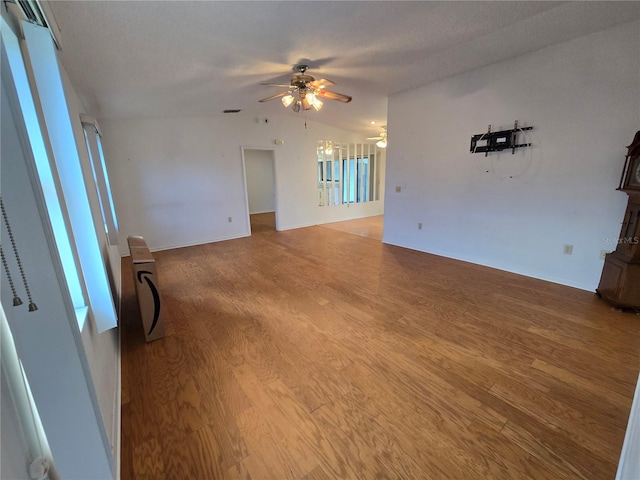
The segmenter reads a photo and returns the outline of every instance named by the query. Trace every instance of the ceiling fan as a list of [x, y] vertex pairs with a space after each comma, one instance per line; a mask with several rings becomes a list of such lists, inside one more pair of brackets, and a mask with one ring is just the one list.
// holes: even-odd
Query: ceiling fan
[[259, 100], [259, 102], [266, 102], [280, 97], [282, 102], [285, 107], [292, 106], [292, 109], [296, 112], [313, 108], [317, 111], [321, 109], [323, 105], [322, 99], [336, 100], [345, 103], [351, 102], [352, 97], [342, 94], [326, 90], [326, 88], [336, 84], [328, 79], [316, 79], [312, 76], [306, 73], [309, 67], [304, 64], [299, 64], [294, 67], [294, 73], [291, 77], [290, 84], [262, 83], [260, 85], [275, 86], [287, 88], [287, 90], [271, 96]]
[[377, 140], [379, 141], [375, 144], [380, 148], [386, 148], [387, 146], [387, 129], [386, 125], [381, 128], [383, 128], [383, 132], [381, 132], [379, 136], [375, 137], [369, 137], [366, 139], [371, 140]]

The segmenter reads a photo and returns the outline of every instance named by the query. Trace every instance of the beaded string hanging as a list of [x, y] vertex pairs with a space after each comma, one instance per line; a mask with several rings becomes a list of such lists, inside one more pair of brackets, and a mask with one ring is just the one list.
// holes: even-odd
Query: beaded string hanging
[[3, 266], [8, 279], [9, 284], [13, 297], [13, 306], [17, 306], [22, 305], [22, 301], [18, 295], [15, 287], [11, 273], [8, 267], [2, 246], [0, 246], [0, 254]]
[[[17, 247], [9, 221], [3, 201], [0, 195], [0, 207], [3, 219], [12, 247], [13, 251], [27, 296], [29, 302], [28, 309], [30, 313], [39, 309], [35, 303], [34, 303], [21, 260], [18, 252]], [[22, 300], [18, 297], [6, 260], [3, 249], [1, 255], [3, 266], [7, 275], [12, 292], [14, 296], [13, 301], [13, 306], [18, 306], [22, 304]]]

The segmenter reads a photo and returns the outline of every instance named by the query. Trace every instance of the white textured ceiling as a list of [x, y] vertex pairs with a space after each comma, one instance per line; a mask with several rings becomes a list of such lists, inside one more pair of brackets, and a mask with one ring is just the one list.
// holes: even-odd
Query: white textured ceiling
[[308, 113], [314, 120], [370, 135], [379, 133], [379, 128], [368, 125], [371, 120], [386, 124], [386, 96], [639, 18], [640, 2], [594, 1], [553, 2], [539, 1], [437, 1], [300, 1], [53, 1], [49, 3], [62, 34], [62, 63], [88, 109], [99, 118], [119, 118], [161, 116], [205, 116], [236, 108], [257, 116], [288, 112], [278, 100], [258, 104], [259, 99], [282, 91], [276, 87], [261, 86], [259, 82], [288, 82], [293, 65], [305, 59], [312, 75], [333, 80], [337, 85], [330, 89], [354, 97], [350, 104], [327, 101], [322, 111]]

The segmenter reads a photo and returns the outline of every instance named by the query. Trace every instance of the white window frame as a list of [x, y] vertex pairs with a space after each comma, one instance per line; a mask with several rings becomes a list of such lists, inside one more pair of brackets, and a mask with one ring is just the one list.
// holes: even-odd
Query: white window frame
[[92, 171], [94, 180], [97, 188], [98, 199], [108, 241], [111, 246], [118, 246], [118, 227], [114, 204], [111, 193], [108, 174], [103, 152], [101, 146], [101, 132], [97, 121], [94, 117], [81, 113], [80, 118], [84, 133]]
[[24, 121], [27, 134], [26, 144], [30, 146], [31, 151], [42, 190], [56, 245], [60, 258], [70, 297], [79, 323], [83, 323], [87, 311], [85, 293], [80, 280], [77, 256], [68, 233], [70, 228], [58, 195], [59, 183], [50, 165], [51, 147], [45, 139], [41, 130], [39, 120], [22, 56], [18, 39], [2, 18], [3, 40], [9, 68], [17, 93], [17, 99]]
[[31, 86], [35, 102], [41, 115], [40, 124], [50, 144], [53, 157], [51, 168], [57, 171], [75, 248], [88, 298], [89, 310], [99, 333], [117, 327], [117, 315], [112, 297], [107, 273], [95, 228], [77, 145], [75, 139], [62, 77], [54, 43], [48, 29], [26, 22], [21, 22], [29, 60], [27, 68], [33, 81]]

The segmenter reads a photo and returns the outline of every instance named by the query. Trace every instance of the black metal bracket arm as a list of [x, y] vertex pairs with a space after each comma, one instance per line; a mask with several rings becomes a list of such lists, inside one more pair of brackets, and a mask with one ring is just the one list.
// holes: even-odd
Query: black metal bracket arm
[[525, 127], [518, 127], [517, 119], [514, 123], [514, 128], [510, 130], [504, 130], [496, 132], [491, 132], [491, 125], [489, 125], [487, 133], [473, 135], [471, 138], [470, 153], [485, 153], [486, 157], [489, 152], [500, 151], [507, 149], [511, 149], [513, 155], [517, 148], [527, 147], [531, 146], [531, 143], [518, 143], [518, 133], [522, 131], [533, 130], [533, 126]]

